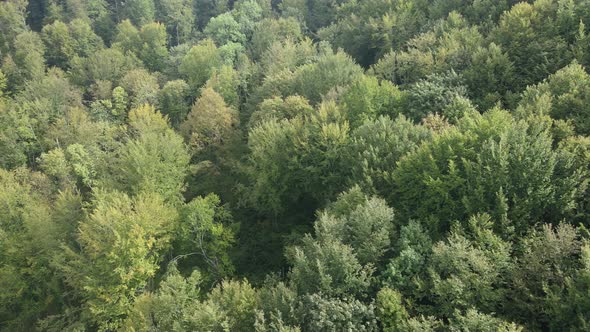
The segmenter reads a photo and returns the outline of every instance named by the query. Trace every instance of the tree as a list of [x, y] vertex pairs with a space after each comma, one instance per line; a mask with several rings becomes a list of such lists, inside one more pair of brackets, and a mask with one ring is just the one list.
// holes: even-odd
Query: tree
[[[406, 43], [406, 50], [402, 51], [396, 50], [387, 51], [393, 44], [390, 39], [398, 40], [398, 36], [388, 36], [392, 31], [396, 31], [389, 26], [399, 24], [389, 15], [383, 18], [383, 27], [378, 27], [374, 33], [377, 38], [381, 38], [382, 34], [387, 34], [383, 41], [384, 46], [379, 47], [386, 49], [381, 53], [385, 55], [371, 69], [380, 77], [390, 80], [399, 85], [413, 83], [425, 78], [429, 75], [440, 74], [453, 70], [461, 71], [469, 66], [472, 55], [483, 42], [483, 37], [476, 27], [470, 26], [461, 15], [456, 12], [452, 12], [443, 20], [436, 22], [429, 31], [416, 35]], [[397, 48], [402, 49], [405, 44], [401, 44]]]
[[260, 62], [263, 69], [263, 72], [266, 77], [271, 77], [285, 70], [292, 70], [310, 60], [316, 55], [316, 50], [310, 39], [304, 39], [299, 42], [294, 41], [288, 38], [283, 41], [274, 41], [262, 55]]
[[80, 297], [83, 316], [88, 318], [87, 325], [104, 329], [115, 329], [119, 327], [132, 308], [132, 304], [139, 293], [155, 275], [163, 252], [169, 246], [171, 233], [177, 221], [177, 215], [174, 209], [166, 205], [159, 195], [147, 192], [132, 197], [120, 192], [95, 191], [92, 211], [87, 219], [80, 224], [77, 236], [78, 248], [64, 248], [65, 252], [58, 264], [64, 273], [65, 281]]
[[289, 211], [313, 211], [325, 200], [333, 199], [340, 192], [345, 189], [342, 179], [346, 177], [347, 167], [340, 167], [345, 159], [344, 155], [349, 135], [348, 123], [343, 119], [339, 110], [334, 103], [325, 103], [311, 116], [279, 121], [268, 121], [250, 131], [248, 144], [250, 151], [246, 172], [252, 182], [248, 192], [250, 201], [257, 209], [276, 215]]
[[81, 87], [90, 87], [102, 81], [110, 81], [114, 86], [118, 85], [121, 78], [130, 70], [140, 67], [140, 63], [138, 59], [131, 55], [126, 55], [114, 48], [109, 48], [98, 51], [94, 54], [86, 58], [75, 58], [72, 62], [72, 66], [70, 73], [72, 82]]
[[131, 20], [131, 22], [137, 26], [143, 26], [143, 25], [154, 21], [155, 13], [155, 6], [153, 0], [127, 0], [120, 4], [122, 12], [123, 17]]
[[353, 59], [341, 51], [331, 54], [330, 53], [324, 55], [320, 55], [317, 63], [301, 66], [294, 72], [293, 87], [294, 94], [298, 94], [305, 97], [313, 104], [318, 104], [321, 100], [322, 96], [326, 94], [332, 89], [345, 86], [353, 82], [362, 75], [362, 68], [356, 64]]
[[149, 23], [142, 26], [140, 31], [141, 45], [138, 54], [139, 57], [148, 69], [152, 71], [162, 71], [164, 68], [164, 63], [168, 56], [167, 43], [167, 36], [165, 26], [159, 23]]
[[[261, 5], [264, 5], [265, 1], [249, 0], [240, 0], [235, 3], [234, 8], [232, 14], [236, 21], [239, 25], [241, 33], [245, 36], [246, 40], [250, 41], [252, 37], [253, 31], [255, 27], [263, 18], [263, 14], [273, 14], [270, 10], [270, 6], [266, 8], [262, 8]], [[270, 2], [270, 1], [265, 2], [270, 5]], [[265, 9], [270, 11], [264, 12]]]
[[73, 144], [68, 146], [65, 151], [60, 148], [55, 148], [47, 153], [43, 153], [39, 159], [39, 164], [44, 173], [56, 180], [60, 187], [66, 189], [74, 189], [78, 183], [78, 188], [82, 188], [87, 187], [91, 189], [96, 180], [96, 173], [95, 166], [84, 146], [80, 144]]
[[[70, 108], [83, 108], [81, 91], [71, 84], [66, 77], [64, 72], [56, 68], [52, 68], [45, 76], [36, 81], [32, 81], [27, 84], [26, 89], [16, 96], [16, 100], [20, 102], [31, 119], [34, 119], [32, 129], [35, 135], [41, 135], [47, 132], [49, 126], [65, 115]], [[27, 101], [36, 101], [33, 103]]]
[[237, 123], [237, 116], [234, 111], [227, 107], [222, 97], [210, 88], [205, 88], [200, 97], [193, 106], [186, 120], [181, 124], [180, 130], [188, 143], [198, 151], [213, 146], [218, 146], [227, 141]]
[[547, 114], [556, 119], [570, 121], [573, 125], [577, 134], [586, 135], [590, 134], [590, 120], [586, 106], [586, 92], [590, 87], [590, 75], [588, 75], [583, 67], [575, 62], [551, 75], [544, 81], [535, 86], [529, 87], [523, 94], [523, 98], [518, 107], [529, 109], [538, 100], [545, 97], [549, 98], [550, 106]]
[[181, 137], [170, 128], [166, 119], [150, 105], [144, 105], [129, 112], [129, 128], [130, 139], [120, 149], [119, 153], [120, 157], [111, 167], [111, 177], [105, 180], [109, 187], [120, 188], [127, 192], [135, 194], [146, 193], [157, 193], [169, 202], [175, 202], [181, 199], [181, 195], [185, 187], [184, 180], [187, 174], [190, 157]]
[[26, 14], [27, 0], [12, 0], [10, 1], [5, 1], [0, 4], [0, 51], [4, 54], [8, 52], [11, 48], [11, 44], [16, 36], [26, 30]]
[[194, 94], [202, 87], [211, 76], [215, 68], [221, 67], [221, 60], [219, 52], [213, 41], [209, 39], [205, 39], [192, 47], [182, 60], [179, 67], [179, 72], [182, 73]]
[[291, 38], [291, 40], [298, 41], [303, 38], [300, 23], [293, 18], [281, 18], [277, 19], [265, 19], [255, 24], [254, 28], [253, 28], [251, 41], [249, 47], [253, 59], [260, 59], [261, 57], [273, 43], [282, 41]]
[[47, 180], [41, 174], [22, 169], [12, 172], [0, 169], [0, 229], [0, 309], [1, 329], [33, 329], [36, 317], [49, 313], [52, 309], [61, 307], [57, 297], [62, 291], [56, 283], [55, 271], [50, 265], [51, 256], [59, 249], [59, 242], [62, 238], [58, 228], [52, 217], [51, 202], [47, 198], [50, 192]]
[[142, 46], [142, 42], [141, 37], [139, 31], [128, 18], [119, 23], [116, 30], [117, 32], [114, 38], [112, 46], [117, 49], [124, 53], [129, 52], [133, 52], [137, 54]]
[[211, 77], [206, 83], [205, 88], [210, 88], [222, 96], [226, 104], [235, 110], [238, 110], [240, 105], [240, 98], [238, 89], [240, 84], [240, 80], [238, 72], [228, 65], [223, 65], [222, 67], [214, 71]]
[[502, 285], [506, 282], [502, 279], [511, 271], [510, 260], [510, 244], [503, 241], [492, 231], [493, 221], [486, 215], [479, 215], [471, 218], [464, 229], [453, 229], [445, 242], [439, 242], [433, 246], [428, 270], [432, 283], [431, 293], [434, 299], [435, 311], [443, 317], [451, 317], [456, 310], [464, 311], [472, 307], [488, 313], [496, 312], [501, 308], [500, 304], [504, 299], [505, 290]]
[[325, 241], [337, 240], [351, 247], [360, 263], [364, 265], [370, 263], [374, 264], [378, 263], [389, 247], [394, 228], [394, 211], [388, 207], [384, 200], [377, 197], [369, 197], [362, 193], [359, 187], [354, 187], [348, 191], [340, 194], [335, 202], [329, 205], [325, 211], [321, 213], [314, 225], [316, 237]]
[[312, 107], [305, 98], [296, 95], [294, 96], [289, 96], [284, 99], [279, 97], [275, 97], [271, 99], [267, 99], [260, 103], [257, 110], [250, 116], [249, 126], [253, 128], [267, 121], [273, 120], [278, 121], [285, 119], [293, 119], [297, 117], [302, 117], [311, 116], [314, 111]]
[[233, 228], [235, 226], [228, 211], [224, 209], [218, 196], [210, 194], [205, 197], [197, 197], [181, 208], [181, 217], [175, 241], [175, 250], [179, 255], [175, 259], [187, 258], [190, 262], [195, 262], [189, 256], [197, 257], [200, 268], [209, 273], [204, 278], [215, 282], [231, 276], [235, 272], [230, 256], [230, 249], [235, 243]]
[[66, 24], [60, 21], [55, 21], [53, 24], [44, 26], [42, 32], [42, 37], [46, 47], [46, 54], [47, 64], [51, 66], [56, 66], [64, 69], [69, 68], [69, 62], [73, 57], [76, 51], [74, 48], [74, 41], [70, 34], [68, 27]]
[[191, 37], [192, 33], [194, 17], [193, 14], [192, 1], [188, 0], [160, 0], [159, 4], [162, 10], [160, 14], [171, 40], [170, 45], [178, 45], [189, 41]]
[[516, 324], [501, 319], [488, 314], [481, 313], [474, 309], [470, 309], [464, 314], [456, 314], [454, 318], [450, 321], [449, 331], [463, 331], [468, 330], [487, 331], [492, 332], [492, 331], [515, 332], [523, 331], [523, 327]]
[[393, 119], [399, 114], [404, 95], [390, 81], [380, 81], [374, 77], [367, 76], [363, 76], [350, 85], [342, 97], [343, 108], [352, 127], [357, 127], [369, 119], [373, 119], [381, 115], [387, 115]]
[[183, 80], [173, 80], [166, 83], [160, 91], [159, 96], [159, 103], [162, 112], [168, 116], [173, 126], [178, 126], [186, 117], [190, 109], [189, 99], [190, 91], [189, 85]]
[[14, 41], [15, 49], [14, 56], [5, 58], [2, 68], [7, 76], [10, 89], [15, 92], [21, 90], [26, 81], [39, 79], [43, 76], [45, 69], [45, 61], [44, 57], [45, 47], [40, 37], [36, 32], [28, 31], [17, 35]]
[[[432, 142], [420, 146], [417, 150], [401, 160], [393, 173], [393, 183], [388, 201], [403, 218], [429, 221], [437, 230], [432, 235], [439, 235], [446, 231], [451, 220], [465, 220], [471, 215], [488, 211], [497, 223], [496, 230], [508, 237], [512, 231], [522, 235], [534, 222], [555, 222], [568, 215], [577, 204], [585, 187], [583, 171], [570, 164], [573, 160], [558, 149], [553, 149], [552, 142], [546, 123], [538, 120], [516, 120], [506, 112], [495, 109], [482, 115], [470, 113], [458, 122], [458, 126], [434, 137]], [[520, 193], [527, 193], [524, 200]]]
[[145, 69], [135, 69], [127, 72], [120, 80], [120, 85], [129, 95], [130, 104], [132, 108], [137, 108], [145, 104], [157, 104], [159, 92], [160, 91], [158, 82], [156, 77]]
[[[368, 66], [390, 50], [403, 48], [406, 41], [419, 32], [421, 27], [425, 25], [426, 17], [424, 10], [430, 5], [423, 1], [402, 2], [374, 1], [370, 3], [363, 2], [342, 4], [338, 6], [336, 18], [325, 23], [318, 33], [322, 40], [328, 41], [335, 46], [343, 49], [352, 56], [364, 66]], [[332, 9], [327, 10], [323, 8], [321, 13], [309, 12], [307, 24], [314, 31], [316, 30], [310, 25], [309, 16], [319, 16], [329, 13]], [[329, 1], [313, 1], [314, 5], [319, 3], [330, 6]]]
[[240, 26], [238, 23], [230, 13], [225, 13], [211, 19], [204, 30], [205, 35], [210, 38], [219, 46], [225, 45], [229, 42], [242, 43], [246, 41], [246, 37], [240, 30]]
[[375, 316], [373, 304], [367, 304], [355, 299], [349, 299], [331, 298], [317, 294], [310, 294], [302, 297], [299, 307], [302, 313], [299, 319], [304, 329], [310, 331], [339, 330], [343, 331], [347, 330], [362, 331], [378, 331]]
[[212, 307], [217, 307], [221, 315], [220, 319], [213, 320], [214, 324], [218, 329], [225, 326], [230, 330], [242, 332], [251, 331], [255, 321], [256, 297], [255, 289], [245, 280], [241, 281], [224, 281], [212, 290], [209, 294], [205, 304]]
[[80, 19], [76, 19], [71, 21], [68, 25], [69, 32], [71, 36], [72, 40], [72, 46], [76, 55], [82, 57], [86, 57], [90, 55], [103, 48], [103, 40], [99, 36], [95, 34], [91, 26], [87, 22]]
[[152, 22], [144, 24], [139, 31], [129, 20], [125, 20], [119, 23], [114, 41], [113, 46], [125, 53], [132, 52], [138, 57], [149, 70], [154, 71], [162, 71], [166, 60], [168, 56], [166, 27], [159, 23]]
[[7, 85], [7, 80], [5, 75], [0, 69], [0, 97], [1, 99], [4, 95]]
[[376, 300], [376, 314], [385, 332], [390, 332], [403, 330], [406, 326], [406, 322], [409, 316], [403, 304], [403, 300], [401, 295], [398, 291], [388, 288], [383, 288], [377, 293]]
[[[549, 302], [558, 303], [562, 301], [561, 297], [565, 294], [566, 279], [573, 278], [580, 266], [581, 262], [578, 258], [581, 250], [581, 244], [579, 238], [578, 230], [567, 224], [561, 224], [557, 226], [545, 225], [540, 229], [531, 232], [523, 241], [523, 248], [521, 253], [515, 260], [515, 270], [510, 274], [512, 291], [509, 295], [513, 300], [508, 308], [508, 314], [515, 319], [519, 319], [532, 328], [540, 328], [544, 326], [565, 327], [574, 322], [561, 321], [559, 316], [552, 316], [555, 312], [540, 309], [550, 307]], [[517, 317], [511, 310], [518, 310], [519, 314]], [[583, 313], [580, 318], [587, 316]]]
[[350, 182], [358, 184], [368, 192], [375, 192], [385, 197], [390, 187], [391, 175], [397, 164], [403, 157], [418, 148], [420, 144], [431, 140], [432, 132], [427, 128], [421, 125], [415, 125], [401, 114], [395, 120], [382, 116], [372, 121], [368, 121], [353, 131], [346, 155], [350, 158], [348, 162], [352, 172]]
[[399, 237], [394, 247], [395, 254], [383, 272], [383, 284], [393, 289], [398, 290], [408, 297], [408, 302], [414, 299], [417, 303], [424, 295], [423, 282], [422, 280], [425, 276], [427, 263], [432, 252], [432, 238], [426, 233], [422, 223], [412, 220], [407, 225], [403, 225], [399, 232]]
[[500, 19], [498, 26], [492, 33], [493, 40], [505, 50], [514, 64], [515, 74], [514, 89], [519, 92], [528, 85], [539, 81], [571, 61], [572, 57], [562, 36], [558, 35], [554, 28], [558, 26], [555, 22], [555, 11], [546, 7], [554, 4], [540, 1], [533, 4], [525, 3], [516, 4], [508, 11], [504, 13]]
[[464, 72], [465, 82], [469, 89], [468, 92], [469, 96], [481, 110], [487, 110], [499, 103], [504, 104], [513, 87], [514, 75], [514, 67], [507, 54], [502, 51], [501, 47], [493, 43], [486, 48], [480, 48], [473, 54], [471, 66]]
[[146, 330], [159, 328], [168, 330], [181, 329], [188, 329], [192, 314], [195, 309], [200, 304], [197, 300], [200, 294], [201, 286], [203, 281], [198, 270], [194, 271], [186, 278], [181, 275], [174, 263], [170, 263], [167, 268], [166, 274], [164, 279], [160, 284], [157, 291], [144, 293], [137, 298], [130, 313], [124, 323], [124, 328], [131, 330]]
[[466, 87], [462, 83], [459, 76], [453, 70], [443, 75], [437, 75], [429, 76], [426, 80], [421, 80], [413, 84], [406, 90], [405, 107], [407, 116], [418, 122], [430, 114], [440, 114], [454, 121], [458, 120], [466, 113], [473, 111], [474, 108], [466, 97], [467, 93]]
[[195, 0], [193, 3], [193, 11], [196, 15], [195, 22], [197, 28], [201, 29], [205, 28], [211, 18], [223, 13], [227, 11], [229, 7], [229, 0]]
[[314, 240], [311, 236], [307, 235], [303, 238], [301, 246], [291, 247], [287, 254], [288, 259], [292, 266], [289, 276], [293, 286], [299, 294], [306, 294], [323, 293], [329, 297], [350, 296], [362, 297], [368, 289], [370, 282], [370, 277], [373, 271], [370, 265], [361, 265], [355, 256], [351, 247], [343, 244], [336, 240]]

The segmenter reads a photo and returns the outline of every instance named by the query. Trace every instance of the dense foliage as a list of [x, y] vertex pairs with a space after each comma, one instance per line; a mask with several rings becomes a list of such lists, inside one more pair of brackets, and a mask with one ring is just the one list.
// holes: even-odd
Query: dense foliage
[[590, 331], [590, 2], [585, 0], [136, 0], [6, 0], [0, 2], [0, 331], [9, 331], [531, 331]]

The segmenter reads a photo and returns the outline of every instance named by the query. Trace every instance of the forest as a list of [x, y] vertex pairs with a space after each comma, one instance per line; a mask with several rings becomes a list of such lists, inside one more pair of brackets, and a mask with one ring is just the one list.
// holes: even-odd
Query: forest
[[290, 332], [425, 331], [448, 332], [590, 331], [590, 0], [0, 0], [0, 331], [135, 331]]

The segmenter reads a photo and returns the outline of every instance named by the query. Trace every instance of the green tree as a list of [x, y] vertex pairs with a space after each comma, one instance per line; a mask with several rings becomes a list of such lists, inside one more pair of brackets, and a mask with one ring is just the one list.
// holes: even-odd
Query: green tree
[[453, 70], [443, 75], [432, 75], [409, 86], [406, 92], [405, 107], [407, 116], [418, 122], [430, 114], [440, 114], [447, 118], [455, 121], [463, 117], [464, 113], [474, 110], [474, 108], [466, 97], [467, 93], [466, 87], [462, 84], [461, 79]]
[[221, 66], [221, 59], [218, 50], [213, 41], [209, 39], [206, 39], [193, 46], [190, 50], [183, 58], [179, 66], [179, 71], [186, 80], [194, 94], [206, 83], [215, 69]]
[[132, 108], [136, 108], [146, 104], [156, 104], [158, 101], [158, 96], [160, 91], [158, 82], [156, 76], [144, 69], [135, 69], [127, 72], [120, 80], [120, 85], [129, 95], [129, 101]]
[[135, 301], [132, 309], [124, 323], [124, 329], [131, 330], [147, 330], [160, 328], [160, 329], [185, 331], [189, 329], [189, 323], [195, 310], [200, 304], [197, 299], [199, 298], [201, 287], [203, 281], [198, 270], [194, 270], [186, 279], [181, 275], [174, 263], [168, 265], [165, 277], [158, 287], [157, 291], [144, 293], [137, 297]]
[[[526, 109], [531, 108], [536, 102], [542, 98], [549, 98], [550, 108], [547, 113], [553, 118], [561, 120], [569, 120], [573, 125], [577, 134], [584, 135], [590, 134], [590, 120], [586, 106], [586, 98], [588, 89], [590, 89], [590, 75], [588, 75], [583, 67], [576, 62], [574, 62], [568, 66], [563, 68], [551, 75], [544, 81], [535, 86], [529, 87], [523, 94], [519, 107]], [[537, 113], [543, 114], [540, 108]]]
[[310, 39], [304, 39], [299, 42], [294, 41], [288, 38], [283, 41], [274, 41], [261, 56], [260, 63], [264, 74], [268, 77], [278, 74], [287, 69], [292, 70], [308, 61], [311, 61], [316, 54], [316, 50]]
[[307, 294], [322, 293], [330, 297], [346, 296], [361, 297], [366, 293], [370, 284], [370, 277], [373, 271], [370, 265], [361, 265], [357, 259], [352, 248], [336, 240], [316, 240], [307, 234], [303, 239], [301, 246], [292, 247], [288, 251], [288, 259], [292, 266], [289, 276], [293, 286], [299, 294]]
[[554, 30], [557, 28], [554, 3], [546, 1], [537, 1], [532, 4], [524, 2], [515, 5], [508, 11], [503, 14], [496, 29], [492, 33], [493, 40], [502, 47], [514, 64], [515, 74], [514, 88], [517, 92], [528, 85], [539, 81], [571, 61], [572, 56], [563, 37]]
[[205, 88], [200, 97], [193, 106], [185, 121], [180, 126], [180, 130], [188, 143], [198, 151], [214, 146], [219, 146], [228, 141], [237, 123], [237, 114], [227, 106], [221, 96], [210, 88]]
[[117, 25], [116, 32], [112, 45], [114, 49], [115, 48], [123, 52], [123, 53], [130, 52], [138, 53], [142, 46], [142, 42], [141, 37], [139, 31], [133, 24], [129, 19], [125, 19]]
[[44, 26], [42, 32], [42, 38], [46, 47], [46, 58], [48, 66], [57, 66], [61, 68], [69, 68], [69, 62], [73, 57], [76, 51], [74, 48], [74, 41], [66, 24], [60, 21], [55, 21], [53, 24]]
[[404, 306], [401, 294], [397, 291], [387, 287], [380, 289], [376, 296], [376, 314], [382, 326], [384, 332], [388, 332], [401, 331], [405, 329], [407, 320], [409, 316]]
[[388, 207], [384, 200], [377, 197], [369, 197], [362, 193], [359, 187], [353, 187], [352, 189], [339, 195], [337, 200], [328, 206], [326, 210], [320, 214], [314, 225], [316, 237], [324, 241], [337, 240], [352, 247], [357, 258], [361, 264], [378, 263], [389, 247], [394, 228], [394, 211]]
[[522, 235], [534, 222], [554, 222], [570, 214], [585, 190], [584, 171], [571, 164], [573, 160], [562, 151], [552, 147], [552, 140], [546, 122], [535, 120], [516, 120], [509, 113], [495, 109], [484, 114], [470, 113], [458, 122], [458, 126], [435, 136], [431, 143], [421, 145], [417, 150], [401, 160], [393, 173], [393, 184], [388, 201], [401, 216], [427, 221], [437, 229], [433, 234], [440, 234], [448, 229], [449, 222], [453, 220], [467, 220], [468, 216], [483, 212], [489, 212], [497, 224], [495, 229], [506, 236], [514, 231]]
[[205, 305], [212, 307], [216, 307], [220, 312], [221, 316], [214, 321], [215, 330], [220, 330], [226, 328], [232, 331], [244, 332], [251, 331], [255, 321], [255, 312], [257, 299], [255, 289], [249, 284], [247, 280], [241, 281], [223, 281], [209, 293]]
[[164, 63], [168, 56], [167, 41], [167, 35], [165, 26], [159, 23], [149, 23], [142, 26], [139, 33], [141, 38], [141, 47], [139, 50], [138, 55], [148, 69], [152, 71], [162, 71], [164, 68]]
[[398, 161], [407, 154], [417, 149], [420, 144], [431, 140], [432, 132], [427, 128], [421, 125], [416, 125], [402, 115], [393, 120], [388, 117], [382, 116], [372, 121], [368, 121], [353, 131], [346, 155], [349, 159], [348, 163], [352, 173], [350, 182], [361, 185], [363, 189], [369, 192], [373, 191], [385, 197], [391, 185], [391, 175]]
[[394, 247], [395, 254], [388, 264], [382, 274], [383, 283], [392, 289], [396, 289], [409, 297], [408, 302], [414, 299], [417, 301], [424, 296], [424, 289], [422, 280], [425, 276], [427, 263], [432, 251], [432, 240], [425, 230], [421, 223], [413, 220], [406, 225], [402, 226], [399, 232], [399, 237]]
[[[452, 12], [443, 20], [436, 22], [429, 31], [416, 35], [406, 43], [406, 49], [402, 51], [394, 50], [387, 53], [372, 67], [372, 71], [379, 77], [391, 80], [397, 84], [415, 83], [429, 75], [442, 74], [452, 70], [461, 71], [469, 66], [472, 55], [481, 45], [484, 38], [475, 26], [470, 26], [462, 16], [456, 12]], [[382, 34], [389, 34], [395, 30], [390, 30], [389, 24], [398, 24], [392, 16], [387, 16], [382, 19], [386, 22], [383, 33], [380, 28], [375, 32], [376, 38], [381, 38]], [[397, 39], [396, 35], [384, 39], [386, 50], [393, 44], [386, 39]], [[403, 44], [396, 48], [403, 49]]]
[[341, 51], [331, 54], [327, 54], [319, 56], [317, 63], [310, 64], [301, 66], [294, 72], [293, 87], [294, 94], [298, 94], [305, 97], [312, 103], [317, 104], [321, 101], [322, 96], [328, 93], [332, 88], [343, 87], [353, 82], [362, 76], [362, 68], [355, 63], [353, 59]]
[[14, 55], [6, 57], [2, 66], [7, 76], [9, 85], [12, 91], [19, 91], [27, 81], [39, 79], [43, 76], [45, 69], [45, 61], [44, 57], [45, 47], [38, 33], [27, 31], [16, 36], [14, 42], [15, 48]]
[[124, 88], [118, 86], [113, 89], [112, 96], [112, 115], [116, 118], [120, 119], [124, 118], [127, 113], [128, 105], [128, 95]]
[[450, 323], [449, 328], [450, 331], [479, 331], [500, 332], [498, 331], [507, 332], [516, 332], [523, 331], [523, 327], [516, 324], [501, 319], [488, 314], [483, 314], [474, 309], [470, 309], [463, 315], [457, 313]]
[[192, 5], [192, 1], [188, 0], [159, 0], [159, 4], [161, 8], [160, 16], [166, 27], [166, 29], [171, 40], [171, 45], [178, 45], [189, 41], [192, 34], [194, 18]]
[[190, 110], [189, 97], [190, 96], [189, 85], [183, 80], [173, 80], [166, 83], [160, 91], [159, 96], [159, 103], [162, 112], [168, 116], [173, 126], [178, 126], [185, 118]]
[[450, 317], [456, 310], [463, 311], [473, 307], [485, 312], [496, 312], [500, 309], [506, 290], [503, 286], [505, 282], [504, 277], [511, 271], [510, 262], [510, 244], [500, 239], [492, 230], [493, 223], [488, 215], [479, 215], [471, 218], [464, 229], [453, 229], [445, 242], [439, 242], [433, 246], [428, 270], [432, 283], [431, 293], [434, 299], [435, 305], [434, 311], [443, 317]]
[[81, 307], [88, 327], [97, 327], [102, 330], [115, 329], [119, 327], [132, 308], [133, 302], [140, 292], [155, 275], [159, 267], [163, 251], [169, 247], [170, 237], [178, 218], [176, 211], [165, 204], [159, 195], [151, 193], [144, 193], [132, 198], [121, 192], [96, 191], [93, 203], [93, 208], [87, 220], [81, 222], [77, 236], [78, 248], [66, 248], [63, 257], [58, 263], [63, 271], [66, 284], [73, 288], [82, 300]]
[[[547, 326], [558, 328], [565, 328], [574, 322], [563, 321], [560, 316], [553, 316], [556, 312], [542, 309], [565, 300], [561, 298], [565, 294], [566, 280], [574, 277], [581, 264], [579, 259], [582, 246], [579, 237], [578, 230], [567, 224], [561, 224], [555, 227], [544, 225], [541, 229], [533, 231], [523, 239], [523, 248], [520, 254], [515, 260], [515, 270], [510, 274], [511, 280], [511, 291], [509, 295], [512, 300], [509, 304], [508, 311], [509, 316], [519, 320], [530, 328], [535, 329]], [[564, 304], [562, 308], [571, 310], [569, 305], [575, 306], [575, 303]], [[579, 319], [587, 318], [587, 314], [580, 314]], [[513, 310], [518, 310], [518, 316]]]
[[181, 208], [181, 217], [175, 241], [175, 251], [179, 253], [178, 258], [185, 258], [194, 262], [189, 256], [198, 257], [196, 261], [200, 263], [199, 267], [210, 274], [208, 279], [216, 281], [229, 277], [235, 272], [230, 256], [230, 250], [235, 243], [233, 228], [235, 226], [228, 212], [221, 205], [219, 197], [214, 194], [210, 194], [205, 197], [199, 197], [194, 199]]
[[224, 64], [222, 67], [214, 71], [211, 77], [206, 83], [205, 88], [210, 88], [222, 96], [226, 104], [236, 110], [238, 110], [240, 105], [240, 98], [238, 89], [240, 82], [239, 73], [230, 66]]
[[0, 70], [0, 97], [1, 99], [4, 95], [5, 91], [7, 87], [7, 79], [5, 74]]
[[251, 151], [246, 171], [252, 183], [248, 193], [250, 202], [259, 210], [277, 215], [287, 211], [313, 211], [325, 200], [332, 199], [345, 188], [342, 178], [347, 172], [345, 167], [339, 167], [345, 159], [344, 154], [349, 135], [349, 126], [334, 103], [325, 103], [312, 116], [280, 121], [268, 121], [250, 131], [248, 145]]
[[40, 174], [29, 171], [23, 168], [12, 172], [0, 169], [0, 286], [0, 328], [10, 330], [23, 330], [34, 329], [35, 318], [60, 308], [60, 295], [62, 291], [57, 283], [55, 270], [50, 266], [50, 261], [59, 248], [59, 241], [63, 239], [59, 229], [52, 217], [51, 202], [47, 199], [51, 192], [47, 179]]
[[181, 199], [181, 195], [185, 187], [184, 180], [187, 174], [190, 157], [181, 137], [170, 128], [166, 119], [150, 105], [145, 105], [130, 111], [129, 116], [129, 129], [130, 139], [122, 146], [118, 152], [120, 156], [112, 166], [112, 174], [110, 178], [103, 180], [111, 187], [120, 188], [132, 194], [149, 193], [158, 193], [167, 201], [176, 201]]
[[481, 110], [488, 110], [497, 104], [506, 102], [507, 96], [513, 89], [514, 75], [514, 67], [507, 54], [502, 51], [501, 47], [493, 43], [486, 48], [480, 48], [472, 55], [471, 66], [462, 74], [465, 78], [465, 84], [469, 87], [468, 95]]
[[3, 1], [0, 5], [0, 51], [4, 54], [8, 52], [11, 48], [11, 44], [17, 35], [27, 30], [26, 28], [27, 4], [27, 0], [12, 0], [10, 1]]
[[90, 55], [103, 48], [103, 40], [99, 36], [95, 34], [91, 26], [87, 22], [80, 19], [76, 19], [71, 21], [68, 25], [69, 32], [72, 39], [72, 46], [74, 50], [76, 55], [82, 57], [86, 57]]
[[126, 55], [117, 49], [113, 48], [100, 50], [86, 58], [74, 58], [70, 72], [71, 81], [78, 86], [87, 88], [92, 87], [101, 82], [111, 82], [113, 86], [117, 86], [120, 80], [128, 71], [140, 67], [140, 63], [138, 59], [132, 55], [128, 54]]
[[357, 127], [367, 120], [376, 118], [377, 116], [384, 115], [394, 118], [399, 114], [403, 99], [403, 95], [398, 88], [388, 81], [380, 81], [374, 77], [367, 76], [363, 76], [358, 80], [351, 84], [342, 97], [343, 108], [353, 128]]
[[193, 11], [196, 17], [195, 20], [196, 27], [199, 29], [205, 28], [211, 18], [221, 14], [225, 12], [229, 9], [229, 0], [195, 0], [193, 3]]
[[252, 128], [267, 121], [274, 120], [293, 119], [297, 117], [304, 117], [313, 115], [314, 110], [307, 100], [304, 98], [296, 95], [294, 96], [289, 96], [284, 99], [279, 97], [275, 97], [271, 99], [267, 99], [260, 103], [256, 111], [250, 116], [249, 126]]
[[[255, 27], [263, 18], [263, 14], [268, 14], [270, 12], [264, 13], [265, 8], [260, 7], [265, 3], [265, 0], [238, 0], [234, 5], [234, 7], [232, 11], [232, 15], [238, 23], [240, 28], [241, 33], [245, 36], [246, 40], [250, 41], [252, 37], [253, 31]], [[270, 6], [270, 1], [266, 1], [267, 2]], [[270, 9], [269, 6], [265, 9]]]
[[342, 331], [352, 330], [357, 331], [378, 331], [373, 304], [366, 304], [356, 299], [336, 298], [331, 298], [318, 294], [310, 294], [302, 297], [299, 305], [301, 313], [300, 320], [303, 330], [314, 331], [337, 330]]
[[252, 37], [248, 46], [253, 59], [260, 59], [261, 57], [274, 42], [279, 42], [290, 38], [295, 41], [298, 41], [303, 38], [300, 23], [293, 18], [281, 18], [277, 19], [265, 19], [259, 22], [257, 22], [252, 32]]
[[210, 38], [219, 46], [225, 45], [230, 42], [239, 43], [244, 43], [246, 40], [246, 36], [241, 32], [239, 24], [230, 13], [224, 13], [211, 19], [208, 23], [204, 30], [205, 35]]
[[154, 21], [155, 15], [155, 5], [153, 0], [127, 0], [119, 4], [123, 17], [131, 20], [131, 22], [137, 26], [143, 26], [143, 25]]

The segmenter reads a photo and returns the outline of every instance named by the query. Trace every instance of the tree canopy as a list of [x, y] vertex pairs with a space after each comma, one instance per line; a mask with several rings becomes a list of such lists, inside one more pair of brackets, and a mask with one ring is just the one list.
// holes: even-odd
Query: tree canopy
[[240, 332], [415, 331], [589, 331], [590, 322], [590, 1], [582, 0], [0, 0], [0, 331], [236, 331]]

